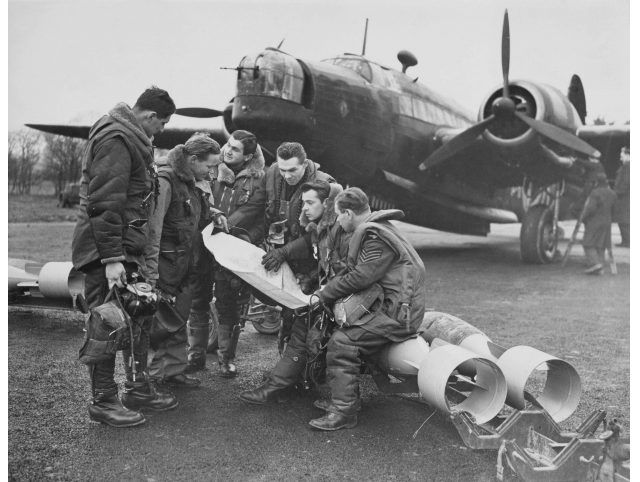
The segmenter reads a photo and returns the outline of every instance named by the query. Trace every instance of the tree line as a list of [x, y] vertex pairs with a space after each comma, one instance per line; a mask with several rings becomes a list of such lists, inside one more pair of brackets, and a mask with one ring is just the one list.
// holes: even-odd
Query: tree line
[[27, 128], [16, 131], [10, 131], [8, 135], [8, 188], [10, 193], [23, 194], [30, 194], [32, 188], [44, 181], [49, 181], [53, 184], [56, 196], [60, 194], [67, 183], [79, 181], [81, 175], [82, 155], [86, 142], [85, 140], [50, 134], [43, 134]]

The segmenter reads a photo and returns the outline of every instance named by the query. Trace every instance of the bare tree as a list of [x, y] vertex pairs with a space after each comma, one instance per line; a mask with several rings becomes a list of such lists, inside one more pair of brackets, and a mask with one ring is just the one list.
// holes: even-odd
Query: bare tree
[[34, 168], [38, 161], [40, 156], [40, 134], [32, 130], [23, 129], [9, 134], [9, 178], [11, 192], [17, 192], [21, 194], [29, 194], [34, 180]]
[[19, 162], [18, 158], [16, 154], [17, 138], [16, 132], [9, 132], [8, 137], [8, 176], [9, 188], [11, 192], [15, 192], [17, 185], [18, 181], [19, 167]]
[[53, 182], [55, 189], [56, 196], [63, 190], [65, 183], [77, 181], [81, 176], [82, 157], [85, 145], [85, 140], [50, 134], [44, 134], [45, 145], [44, 154], [44, 161], [43, 179], [48, 180]]

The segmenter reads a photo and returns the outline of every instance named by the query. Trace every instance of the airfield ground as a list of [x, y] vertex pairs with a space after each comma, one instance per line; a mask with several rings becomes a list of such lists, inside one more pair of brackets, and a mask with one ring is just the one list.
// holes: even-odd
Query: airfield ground
[[[238, 362], [240, 375], [231, 381], [217, 377], [214, 355], [209, 355], [209, 370], [198, 375], [204, 384], [197, 390], [176, 392], [181, 404], [175, 411], [148, 416], [148, 424], [134, 429], [118, 430], [89, 422], [86, 411], [89, 392], [85, 367], [76, 360], [82, 336], [82, 316], [65, 312], [9, 308], [8, 341], [8, 455], [10, 480], [129, 480], [158, 481], [189, 480], [376, 480], [494, 481], [496, 452], [467, 450], [447, 417], [438, 412], [415, 434], [419, 427], [434, 411], [428, 406], [380, 393], [368, 377], [363, 377], [363, 408], [357, 428], [327, 434], [310, 430], [307, 421], [322, 414], [311, 406], [311, 398], [291, 397], [281, 403], [263, 407], [247, 406], [236, 398], [238, 392], [259, 385], [263, 371], [271, 367], [277, 358], [275, 339], [247, 327], [240, 339]], [[582, 376], [583, 393], [578, 410], [561, 426], [572, 430], [594, 409], [601, 408], [619, 419], [628, 431], [630, 418], [629, 249], [615, 249], [619, 274], [592, 277], [582, 274], [582, 249], [577, 245], [566, 267], [522, 265], [518, 256], [518, 226], [499, 226], [487, 239], [458, 236], [407, 226], [402, 227], [421, 254], [428, 271], [428, 307], [453, 314], [476, 325], [502, 346], [528, 344], [571, 362]], [[9, 224], [9, 256], [42, 260], [68, 260], [73, 223], [66, 223]], [[564, 229], [570, 234], [573, 225], [569, 222]], [[119, 364], [118, 380], [124, 377]]]

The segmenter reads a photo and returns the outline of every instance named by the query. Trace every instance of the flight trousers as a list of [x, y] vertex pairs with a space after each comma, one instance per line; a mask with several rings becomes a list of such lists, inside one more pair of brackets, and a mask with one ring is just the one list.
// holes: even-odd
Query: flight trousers
[[331, 393], [331, 402], [327, 411], [347, 416], [355, 415], [359, 410], [361, 405], [358, 378], [363, 357], [373, 357], [392, 341], [378, 334], [368, 332], [359, 326], [348, 328], [340, 328], [332, 334], [327, 347], [327, 380]]

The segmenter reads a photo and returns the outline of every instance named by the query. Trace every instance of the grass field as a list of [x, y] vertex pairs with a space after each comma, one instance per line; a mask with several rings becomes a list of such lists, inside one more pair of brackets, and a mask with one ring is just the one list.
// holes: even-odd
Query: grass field
[[72, 208], [65, 208], [57, 207], [58, 200], [54, 195], [48, 194], [33, 194], [31, 195], [9, 195], [8, 200], [8, 223], [15, 223], [52, 222], [62, 222], [66, 221], [75, 222], [77, 214], [77, 206]]

